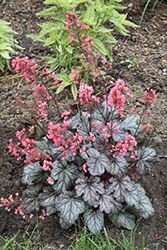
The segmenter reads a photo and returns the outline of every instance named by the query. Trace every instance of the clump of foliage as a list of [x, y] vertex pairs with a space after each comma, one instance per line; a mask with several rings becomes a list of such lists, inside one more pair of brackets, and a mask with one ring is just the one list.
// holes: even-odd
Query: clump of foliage
[[[37, 35], [32, 34], [27, 36], [37, 41], [44, 43], [44, 46], [51, 46], [54, 51], [55, 58], [51, 57], [43, 57], [49, 61], [47, 62], [51, 65], [50, 72], [54, 71], [58, 69], [62, 73], [66, 72], [68, 74], [73, 70], [80, 59], [80, 50], [78, 50], [79, 44], [77, 48], [70, 45], [69, 34], [65, 27], [67, 25], [66, 14], [69, 11], [78, 15], [79, 21], [81, 23], [85, 23], [85, 25], [89, 26], [89, 31], [91, 32], [97, 53], [100, 53], [104, 60], [107, 55], [110, 60], [112, 60], [112, 45], [117, 42], [113, 35], [114, 30], [126, 36], [128, 32], [124, 26], [139, 27], [126, 19], [126, 14], [121, 14], [116, 10], [122, 10], [127, 8], [117, 3], [122, 1], [120, 0], [112, 0], [108, 1], [100, 0], [91, 1], [79, 0], [60, 0], [56, 1], [52, 0], [46, 0], [44, 3], [48, 5], [54, 5], [51, 7], [46, 9], [36, 14], [42, 16], [51, 17], [52, 21], [47, 22], [40, 25], [42, 31]], [[107, 29], [104, 25], [107, 21], [111, 23], [112, 29]], [[83, 35], [88, 34], [88, 32], [82, 30]]]
[[[71, 106], [72, 111], [78, 110], [77, 114], [72, 114], [68, 111], [60, 113], [56, 97], [47, 85], [50, 78], [55, 78], [54, 85], [60, 85], [59, 80], [54, 73], [48, 73], [48, 68], [44, 73], [46, 80], [41, 85], [35, 74], [35, 69], [37, 65], [25, 58], [17, 58], [13, 61], [12, 66], [21, 71], [26, 78], [26, 80], [33, 79], [34, 81], [31, 86], [35, 92], [36, 101], [32, 103], [32, 107], [30, 107], [16, 95], [16, 102], [19, 108], [26, 109], [30, 114], [33, 121], [33, 125], [29, 130], [29, 135], [27, 136], [25, 129], [18, 131], [16, 135], [19, 141], [15, 146], [10, 138], [9, 151], [18, 157], [19, 161], [22, 155], [26, 156], [25, 163], [28, 163], [24, 168], [22, 182], [27, 185], [27, 189], [23, 193], [21, 203], [16, 210], [24, 217], [27, 213], [31, 213], [35, 210], [39, 210], [43, 207], [41, 218], [50, 214], [58, 213], [60, 219], [59, 222], [63, 228], [69, 228], [78, 218], [82, 214], [86, 225], [94, 234], [99, 234], [104, 224], [104, 216], [107, 215], [111, 222], [118, 227], [124, 227], [131, 230], [135, 224], [136, 217], [142, 217], [147, 220], [154, 214], [154, 210], [150, 201], [141, 185], [135, 182], [136, 180], [146, 174], [159, 159], [151, 145], [150, 139], [139, 149], [137, 142], [138, 134], [148, 132], [150, 124], [142, 125], [142, 119], [145, 113], [149, 115], [151, 112], [148, 108], [152, 102], [156, 101], [155, 91], [148, 88], [144, 93], [144, 97], [142, 101], [144, 105], [143, 113], [139, 116], [136, 109], [132, 108], [134, 114], [129, 116], [123, 114], [127, 97], [133, 98], [122, 79], [118, 79], [114, 87], [108, 92], [106, 79], [101, 74], [101, 68], [105, 69], [106, 61], [98, 59], [102, 66], [94, 65], [94, 82], [103, 84], [101, 98], [94, 95], [94, 89], [84, 81], [83, 76], [84, 63], [89, 63], [89, 58], [93, 61], [96, 56], [92, 46], [87, 57], [87, 46], [85, 46], [84, 62], [82, 60], [79, 72], [71, 71], [73, 83], [76, 87], [77, 91], [77, 103]], [[1, 206], [5, 206], [8, 211], [19, 201], [13, 199], [11, 195], [8, 199], [1, 198]], [[57, 122], [51, 121], [49, 119], [48, 113], [50, 109], [49, 103], [53, 101], [57, 112]], [[76, 14], [68, 13], [69, 24], [75, 23]], [[93, 39], [88, 39], [87, 44], [92, 43]], [[48, 116], [48, 124], [45, 123]], [[83, 41], [88, 37], [83, 37]], [[30, 214], [30, 219], [33, 215], [34, 214]]]
[[0, 20], [0, 70], [3, 71], [4, 71], [5, 66], [7, 66], [9, 70], [10, 69], [10, 65], [9, 60], [13, 54], [17, 54], [16, 53], [14, 49], [16, 48], [19, 49], [23, 49], [23, 48], [19, 46], [17, 41], [13, 39], [13, 34], [17, 33], [11, 29], [9, 25], [11, 24], [3, 20]]

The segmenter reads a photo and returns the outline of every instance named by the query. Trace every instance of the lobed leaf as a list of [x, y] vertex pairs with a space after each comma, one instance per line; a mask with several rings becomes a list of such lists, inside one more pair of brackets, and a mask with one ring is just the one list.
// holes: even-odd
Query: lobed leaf
[[93, 148], [89, 148], [87, 151], [87, 153], [89, 157], [87, 161], [87, 164], [89, 168], [88, 168], [91, 175], [95, 176], [96, 175], [102, 175], [105, 171], [105, 169], [108, 169], [109, 165], [109, 160], [106, 155], [102, 154], [100, 154], [97, 150]]
[[35, 210], [37, 210], [38, 212], [39, 209], [38, 196], [40, 192], [42, 189], [43, 185], [41, 184], [34, 184], [36, 185], [32, 185], [28, 187], [25, 191], [24, 190], [22, 196], [23, 202], [24, 200], [23, 207], [25, 212], [29, 212]]
[[84, 214], [84, 221], [87, 226], [91, 232], [92, 231], [95, 234], [100, 234], [100, 230], [101, 231], [104, 224], [104, 214], [99, 210], [94, 211], [91, 209], [87, 210]]
[[116, 159], [114, 156], [110, 161], [110, 168], [106, 170], [114, 176], [118, 177], [119, 178], [123, 178], [121, 177], [125, 176], [126, 172], [127, 172], [127, 168], [128, 164], [126, 160], [123, 156], [119, 156], [119, 159]]
[[[130, 116], [123, 121], [127, 124], [128, 128], [128, 131], [129, 129], [131, 133], [134, 137], [135, 133], [137, 134], [142, 131], [142, 127], [140, 126], [139, 125], [139, 129], [138, 126], [137, 122], [140, 121], [140, 117], [139, 115], [135, 116], [135, 114], [134, 114]], [[138, 128], [138, 130], [136, 129]]]
[[119, 213], [112, 213], [108, 214], [108, 217], [113, 224], [117, 227], [119, 228], [122, 227], [126, 228], [130, 230], [132, 230], [134, 228], [135, 224], [135, 215], [132, 214], [126, 211], [125, 212]]
[[[45, 207], [49, 207], [56, 208], [57, 198], [57, 196], [54, 190], [51, 186], [47, 186], [43, 188], [43, 192], [39, 194], [38, 199], [39, 205]], [[51, 211], [51, 208], [50, 209]]]
[[76, 185], [75, 187], [77, 196], [81, 196], [83, 193], [83, 198], [85, 202], [88, 202], [90, 206], [98, 207], [98, 203], [100, 196], [100, 194], [103, 194], [105, 190], [104, 191], [104, 186], [102, 182], [101, 182], [99, 177], [97, 177], [91, 176], [90, 178], [86, 177], [83, 176], [82, 178], [78, 178], [75, 183], [76, 183]]
[[137, 184], [133, 182], [133, 186], [132, 190], [127, 194], [129, 195], [125, 198], [125, 202], [129, 205], [127, 206], [133, 206], [137, 209], [139, 209], [140, 205], [139, 203], [140, 201], [140, 189], [138, 185], [135, 185]]
[[127, 176], [125, 176], [125, 177], [121, 179], [117, 179], [113, 177], [108, 180], [110, 181], [108, 182], [113, 183], [109, 185], [108, 189], [112, 194], [113, 192], [113, 197], [119, 202], [124, 202], [126, 197], [128, 196], [128, 191], [131, 191], [133, 187], [132, 183], [129, 177]]
[[30, 184], [28, 185], [35, 184], [42, 182], [46, 182], [48, 177], [49, 177], [49, 176], [48, 172], [44, 171], [41, 165], [37, 162], [36, 162], [32, 165], [28, 165], [24, 167], [23, 174], [22, 182], [25, 183]]
[[82, 199], [75, 196], [74, 193], [66, 191], [58, 196], [57, 209], [60, 213], [60, 217], [63, 218], [64, 222], [69, 225], [72, 225], [78, 218], [79, 214], [83, 213], [85, 210], [85, 203]]
[[114, 200], [112, 195], [110, 194], [112, 193], [106, 192], [105, 193], [100, 195], [99, 202], [99, 207], [100, 211], [103, 211], [107, 213], [107, 214], [111, 212], [113, 210], [114, 206]]
[[51, 175], [52, 178], [56, 181], [57, 181], [53, 186], [53, 187], [57, 193], [58, 191], [58, 193], [66, 191], [67, 188], [69, 187], [76, 177], [77, 167], [73, 164], [67, 164], [67, 162], [65, 161], [55, 161], [52, 166]]
[[125, 136], [128, 135], [127, 131], [127, 127], [126, 123], [122, 122], [123, 123], [118, 123], [118, 127], [117, 125], [114, 129], [116, 129], [114, 130], [119, 129], [119, 132], [117, 133], [113, 133], [112, 138], [113, 136], [113, 140], [116, 142], [120, 142], [118, 141], [124, 140]]
[[159, 159], [156, 155], [156, 151], [155, 150], [151, 148], [146, 148], [144, 145], [138, 152], [138, 161], [136, 165], [136, 169], [139, 175], [143, 175], [145, 174], [152, 169], [153, 165], [159, 161]]

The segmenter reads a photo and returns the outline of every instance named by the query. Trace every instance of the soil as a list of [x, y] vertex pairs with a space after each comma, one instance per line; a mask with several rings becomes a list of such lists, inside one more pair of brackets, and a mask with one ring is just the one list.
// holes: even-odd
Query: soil
[[[167, 124], [167, 1], [158, 1], [152, 16], [151, 11], [153, 1], [151, 1], [144, 17], [139, 35], [138, 46], [135, 45], [137, 30], [128, 26], [129, 36], [125, 37], [117, 33], [114, 34], [118, 42], [113, 48], [113, 68], [109, 73], [113, 81], [119, 78], [123, 79], [130, 90], [134, 95], [133, 101], [127, 103], [127, 110], [130, 110], [134, 105], [140, 112], [142, 108], [141, 97], [148, 86], [156, 89], [157, 95], [157, 102], [152, 105], [152, 112], [155, 118], [147, 118], [147, 122], [152, 124], [152, 130], [157, 125], [155, 134], [161, 137], [162, 143], [156, 147], [157, 154], [163, 155], [167, 155], [167, 132], [166, 128]], [[10, 194], [21, 193], [26, 187], [21, 183], [22, 173], [24, 165], [23, 161], [17, 161], [15, 157], [10, 154], [7, 147], [10, 138], [15, 138], [16, 131], [21, 129], [29, 125], [23, 118], [24, 113], [17, 114], [15, 106], [11, 103], [17, 92], [23, 100], [30, 102], [32, 95], [32, 91], [26, 81], [20, 76], [12, 71], [7, 70], [3, 73], [0, 73], [0, 171], [0, 197], [7, 198]], [[38, 71], [42, 72], [46, 65], [44, 61], [40, 57], [54, 53], [48, 48], [44, 48], [41, 43], [35, 42], [29, 38], [25, 38], [27, 34], [40, 32], [40, 27], [36, 24], [45, 22], [48, 18], [40, 17], [34, 15], [46, 7], [42, 0], [28, 0], [23, 2], [22, 0], [12, 0], [0, 4], [0, 18], [12, 23], [12, 28], [19, 33], [15, 37], [26, 50], [19, 52], [20, 57], [27, 55], [31, 58], [35, 59], [39, 66]], [[140, 220], [135, 238], [140, 238], [143, 227], [145, 227], [144, 234], [146, 241], [149, 240], [151, 250], [156, 249], [159, 242], [158, 250], [167, 249], [167, 161], [164, 159], [153, 167], [152, 171], [139, 180], [152, 202], [155, 212], [154, 216], [146, 221]], [[75, 228], [73, 227], [65, 232], [60, 226], [58, 220], [54, 214], [39, 223], [38, 231], [33, 234], [34, 240], [39, 236], [38, 241], [42, 244], [48, 245], [48, 249], [66, 249], [71, 241], [68, 236], [74, 234]], [[28, 233], [32, 232], [37, 222], [36, 217], [27, 222], [19, 215], [15, 215], [13, 209], [9, 214], [4, 208], [0, 208], [0, 235], [6, 238], [13, 236], [20, 230], [17, 236], [18, 241], [22, 240], [23, 232], [28, 229]], [[146, 2], [131, 0], [132, 7], [128, 7], [130, 1], [124, 0], [121, 3], [128, 8], [122, 12], [128, 13], [128, 20], [132, 21], [138, 25]], [[72, 102], [71, 96], [67, 88], [59, 101], [62, 110], [69, 107]], [[121, 229], [117, 229], [106, 219], [106, 226], [110, 237], [117, 239], [121, 234]], [[140, 64], [128, 69], [128, 59], [133, 60], [135, 57]], [[129, 231], [124, 230], [125, 235], [129, 235]]]

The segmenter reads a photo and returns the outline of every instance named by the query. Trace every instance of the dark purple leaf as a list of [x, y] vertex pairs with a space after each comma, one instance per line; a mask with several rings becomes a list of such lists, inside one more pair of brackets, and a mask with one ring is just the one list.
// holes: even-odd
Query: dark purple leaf
[[76, 104], [72, 104], [71, 103], [70, 108], [72, 111], [78, 110], [78, 105]]

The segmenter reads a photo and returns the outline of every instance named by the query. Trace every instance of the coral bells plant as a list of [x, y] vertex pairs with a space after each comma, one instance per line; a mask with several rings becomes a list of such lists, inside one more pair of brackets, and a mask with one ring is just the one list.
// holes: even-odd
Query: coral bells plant
[[[96, 234], [100, 233], [104, 224], [104, 216], [108, 216], [109, 220], [116, 226], [131, 229], [134, 227], [137, 218], [142, 217], [146, 219], [150, 218], [154, 213], [153, 207], [142, 186], [135, 181], [147, 173], [159, 159], [155, 151], [151, 146], [151, 138], [139, 149], [137, 142], [139, 133], [147, 133], [149, 125], [142, 125], [142, 119], [145, 113], [149, 115], [151, 111], [147, 111], [150, 104], [156, 101], [155, 91], [151, 89], [146, 90], [142, 101], [145, 107], [143, 112], [140, 117], [135, 108], [131, 108], [134, 114], [129, 116], [124, 116], [124, 111], [127, 97], [132, 99], [133, 95], [129, 93], [124, 81], [120, 79], [117, 80], [114, 87], [109, 91], [107, 90], [105, 80], [101, 75], [99, 70], [98, 78], [101, 77], [101, 81], [104, 85], [101, 98], [94, 94], [94, 89], [86, 83], [82, 77], [82, 71], [72, 73], [73, 78], [77, 80], [78, 88], [78, 103], [72, 107], [77, 106], [79, 112], [74, 115], [67, 111], [60, 113], [57, 103], [56, 98], [45, 83], [40, 84], [35, 76], [35, 66], [31, 66], [33, 62], [28, 61], [25, 57], [21, 61], [17, 58], [13, 63], [17, 70], [21, 70], [27, 79], [33, 79], [34, 81], [31, 85], [35, 92], [36, 102], [31, 103], [37, 109], [36, 111], [29, 107], [17, 96], [16, 101], [19, 107], [27, 110], [30, 114], [33, 121], [33, 125], [29, 130], [29, 135], [27, 135], [25, 130], [18, 131], [16, 135], [19, 141], [15, 145], [10, 138], [9, 152], [17, 156], [19, 161], [24, 154], [26, 164], [24, 168], [22, 182], [28, 187], [23, 192], [21, 200], [17, 199], [16, 202], [11, 196], [7, 199], [1, 198], [1, 206], [5, 206], [7, 210], [21, 202], [18, 208], [16, 208], [16, 214], [18, 210], [23, 217], [29, 213], [32, 218], [34, 210], [42, 210], [41, 219], [51, 214], [57, 213], [59, 216], [59, 220], [61, 227], [66, 229], [73, 225], [80, 215], [83, 215], [84, 221], [88, 228]], [[57, 110], [58, 122], [50, 121], [47, 117], [49, 103], [50, 101], [54, 101]], [[47, 69], [44, 73], [47, 79], [55, 76], [54, 73], [49, 74]], [[48, 119], [47, 125], [43, 124], [46, 119]], [[94, 80], [96, 82], [97, 78], [95, 73]], [[56, 77], [55, 81], [59, 82]]]

